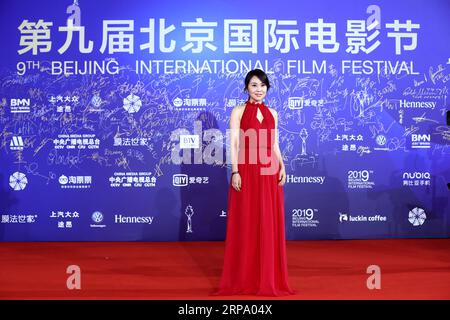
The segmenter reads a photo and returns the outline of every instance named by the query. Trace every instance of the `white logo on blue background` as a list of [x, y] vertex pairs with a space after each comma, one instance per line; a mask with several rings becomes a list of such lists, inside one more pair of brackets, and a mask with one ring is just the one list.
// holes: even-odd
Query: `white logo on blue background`
[[67, 176], [63, 175], [62, 174], [59, 178], [59, 183], [63, 185], [67, 184], [69, 180]]
[[20, 172], [15, 172], [10, 176], [9, 183], [11, 188], [16, 191], [20, 191], [24, 189], [25, 189], [26, 185], [27, 185], [28, 181], [25, 174]]
[[182, 99], [177, 97], [177, 99], [176, 97], [173, 101], [173, 105], [176, 107], [181, 107], [183, 105], [183, 101]]
[[339, 220], [342, 224], [343, 221], [348, 221], [348, 215], [344, 213], [344, 214], [339, 212]]
[[95, 223], [99, 223], [103, 221], [104, 217], [102, 213], [99, 211], [95, 211], [92, 215], [91, 217], [92, 219]]
[[425, 222], [426, 218], [426, 214], [424, 210], [424, 209], [416, 207], [415, 208], [409, 211], [409, 215], [408, 219], [410, 223], [414, 226], [419, 226], [423, 224]]
[[123, 108], [129, 113], [135, 113], [139, 111], [142, 106], [142, 103], [140, 97], [133, 94], [131, 94], [126, 97], [126, 98], [123, 99]]
[[99, 108], [101, 105], [103, 101], [102, 100], [100, 96], [96, 95], [94, 95], [91, 100], [92, 105], [96, 108]]
[[387, 141], [386, 136], [379, 134], [376, 138], [376, 143], [380, 146], [385, 146]]

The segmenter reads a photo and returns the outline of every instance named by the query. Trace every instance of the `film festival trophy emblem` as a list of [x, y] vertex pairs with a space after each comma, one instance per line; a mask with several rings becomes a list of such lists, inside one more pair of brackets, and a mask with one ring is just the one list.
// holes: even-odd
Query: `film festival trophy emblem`
[[307, 155], [306, 150], [306, 142], [308, 135], [307, 129], [303, 128], [300, 133], [300, 137], [302, 141], [302, 145], [301, 154], [302, 156], [306, 156]]
[[187, 221], [187, 228], [186, 233], [192, 233], [192, 220], [191, 218], [194, 213], [194, 212], [191, 205], [188, 205], [186, 208], [185, 213], [188, 218]]

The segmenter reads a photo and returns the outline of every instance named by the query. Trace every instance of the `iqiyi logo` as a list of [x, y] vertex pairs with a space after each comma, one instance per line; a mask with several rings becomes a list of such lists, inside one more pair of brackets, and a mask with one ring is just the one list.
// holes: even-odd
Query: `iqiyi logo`
[[301, 97], [289, 97], [288, 102], [288, 104], [289, 108], [294, 110], [299, 109], [303, 109], [303, 107], [304, 99]]
[[185, 174], [174, 174], [173, 177], [173, 185], [175, 186], [179, 186], [179, 187], [183, 186], [187, 186], [188, 184], [188, 176]]
[[185, 149], [195, 149], [199, 148], [199, 136], [197, 135], [180, 135], [180, 148]]
[[[261, 129], [257, 130], [251, 129], [227, 129], [225, 139], [220, 130], [212, 128], [203, 131], [202, 121], [195, 121], [194, 126], [193, 135], [186, 129], [182, 128], [178, 128], [171, 133], [170, 140], [174, 143], [171, 152], [171, 159], [172, 163], [177, 165], [184, 164], [192, 164], [193, 157], [193, 164], [223, 165], [224, 163], [231, 164], [231, 136], [235, 135], [242, 138], [243, 144], [239, 147], [249, 150], [248, 157], [238, 157], [238, 164], [245, 162], [252, 164], [261, 163], [261, 175], [268, 175], [275, 174], [279, 167], [279, 162], [275, 153], [267, 152], [267, 148], [258, 148], [258, 141], [267, 141], [267, 139], [276, 137], [276, 133], [274, 129]], [[226, 147], [225, 154], [223, 148]]]

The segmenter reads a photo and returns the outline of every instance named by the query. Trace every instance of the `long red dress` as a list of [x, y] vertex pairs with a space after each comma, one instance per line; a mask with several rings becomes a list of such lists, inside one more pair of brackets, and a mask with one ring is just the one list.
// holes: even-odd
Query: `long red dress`
[[[240, 139], [239, 158], [245, 157], [245, 163], [239, 162], [238, 167], [242, 181], [241, 191], [237, 191], [230, 185], [228, 197], [227, 228], [223, 271], [219, 288], [215, 295], [232, 295], [245, 294], [271, 296], [282, 296], [296, 293], [289, 287], [287, 268], [284, 216], [284, 197], [283, 188], [278, 185], [279, 171], [278, 161], [274, 170], [270, 174], [262, 173], [262, 169], [271, 166], [257, 151], [257, 160], [250, 163], [250, 152], [260, 149], [270, 157], [275, 136], [275, 122], [272, 114], [266, 105], [247, 101], [240, 123], [240, 128], [245, 132], [252, 131], [256, 132], [257, 144], [250, 145], [250, 138], [244, 138], [248, 135], [241, 132]], [[258, 107], [264, 118], [261, 123], [257, 118], [257, 113]], [[265, 138], [263, 132], [267, 133]]]

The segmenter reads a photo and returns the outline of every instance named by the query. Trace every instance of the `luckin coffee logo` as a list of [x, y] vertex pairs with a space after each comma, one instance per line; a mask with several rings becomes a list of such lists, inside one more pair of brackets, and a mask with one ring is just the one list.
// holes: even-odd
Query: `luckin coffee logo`
[[348, 216], [349, 215], [345, 214], [339, 212], [339, 220], [342, 224], [343, 221], [348, 221]]
[[378, 222], [384, 222], [388, 221], [386, 216], [382, 216], [378, 214], [374, 215], [369, 215], [371, 216], [360, 214], [362, 215], [357, 215], [353, 216], [346, 213], [343, 213], [339, 212], [339, 220], [341, 223], [346, 222], [371, 222], [369, 223]]

